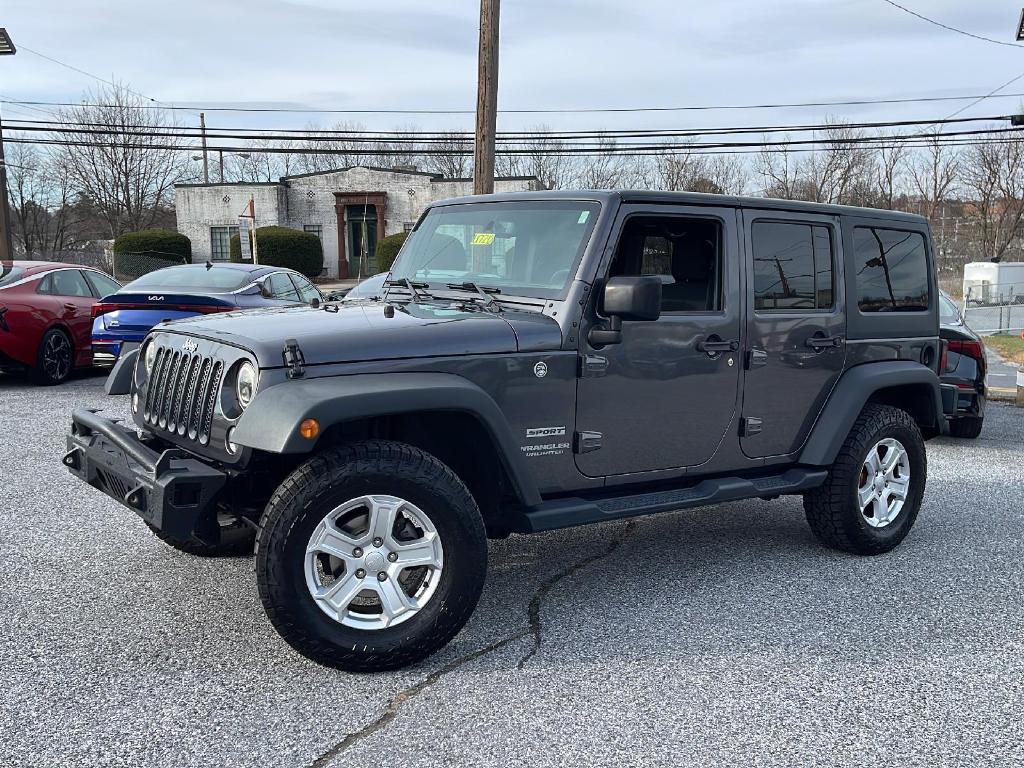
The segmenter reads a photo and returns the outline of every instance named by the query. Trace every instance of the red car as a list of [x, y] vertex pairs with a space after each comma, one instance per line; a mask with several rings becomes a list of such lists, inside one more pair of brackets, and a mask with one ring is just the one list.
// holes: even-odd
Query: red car
[[105, 273], [95, 269], [64, 263], [33, 261], [0, 261], [0, 370], [29, 370], [38, 383], [53, 385], [63, 382], [76, 367], [92, 366], [91, 332], [92, 326], [91, 307], [99, 298], [119, 290], [120, 285]]

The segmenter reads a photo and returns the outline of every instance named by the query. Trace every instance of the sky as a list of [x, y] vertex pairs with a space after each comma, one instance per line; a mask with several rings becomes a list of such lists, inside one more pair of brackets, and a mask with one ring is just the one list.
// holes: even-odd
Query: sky
[[[983, 94], [1024, 72], [1024, 51], [968, 38], [931, 25], [879, 0], [502, 0], [498, 109], [538, 109], [712, 105]], [[478, 6], [477, 0], [379, 0], [355, 3], [344, 0], [175, 0], [166, 3], [149, 0], [6, 0], [0, 7], [0, 21], [20, 48], [17, 56], [0, 58], [0, 99], [76, 102], [97, 81], [38, 56], [34, 51], [106, 79], [121, 80], [137, 92], [165, 103], [194, 106], [289, 106], [338, 109], [471, 109], [475, 103]], [[680, 128], [817, 122], [829, 115], [850, 120], [942, 118], [966, 102], [945, 103], [773, 110], [566, 115], [499, 114], [499, 130], [520, 130], [542, 125], [557, 129]], [[206, 111], [210, 127], [302, 127], [313, 121], [326, 127], [340, 119], [358, 120], [368, 128], [471, 129], [472, 115], [245, 115]], [[1021, 11], [1021, 0], [900, 0], [908, 8], [976, 34], [1012, 43]], [[1022, 98], [983, 101], [964, 115], [999, 115], [1021, 110]], [[2, 105], [4, 120], [43, 117], [24, 107]], [[1024, 94], [1024, 77], [1005, 91]], [[197, 115], [182, 111], [179, 121], [194, 124]]]

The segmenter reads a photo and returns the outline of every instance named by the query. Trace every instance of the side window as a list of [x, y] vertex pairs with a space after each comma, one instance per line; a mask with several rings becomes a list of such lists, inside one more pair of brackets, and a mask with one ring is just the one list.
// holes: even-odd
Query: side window
[[294, 284], [298, 292], [301, 301], [306, 302], [321, 298], [319, 291], [303, 276], [296, 274], [291, 274], [290, 277]]
[[277, 272], [270, 275], [267, 280], [267, 284], [272, 298], [282, 300], [300, 302], [299, 295], [287, 274], [282, 272]]
[[831, 232], [826, 226], [801, 223], [758, 221], [751, 226], [753, 269], [754, 310], [764, 312], [778, 311], [787, 312], [830, 309], [833, 305], [833, 262]]
[[610, 276], [648, 275], [661, 277], [662, 285], [662, 312], [712, 312], [722, 310], [722, 227], [718, 220], [709, 218], [636, 216], [627, 219], [609, 272]]
[[854, 227], [854, 246], [855, 254], [853, 266], [856, 277], [856, 288], [858, 307], [862, 313], [913, 311], [925, 311], [930, 307], [929, 268], [925, 240], [921, 233], [878, 228]]
[[53, 295], [71, 297], [92, 298], [93, 294], [81, 271], [70, 269], [64, 269], [53, 272], [43, 280], [36, 292]]
[[85, 274], [93, 289], [93, 295], [98, 298], [104, 297], [117, 292], [121, 289], [121, 285], [108, 276], [96, 271], [86, 271]]

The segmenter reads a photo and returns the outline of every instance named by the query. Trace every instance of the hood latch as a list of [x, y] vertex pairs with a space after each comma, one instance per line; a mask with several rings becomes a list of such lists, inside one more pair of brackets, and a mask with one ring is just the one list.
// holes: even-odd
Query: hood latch
[[303, 377], [305, 370], [305, 359], [297, 340], [293, 339], [288, 339], [285, 344], [282, 354], [285, 365], [288, 369], [287, 375], [289, 379], [293, 379]]

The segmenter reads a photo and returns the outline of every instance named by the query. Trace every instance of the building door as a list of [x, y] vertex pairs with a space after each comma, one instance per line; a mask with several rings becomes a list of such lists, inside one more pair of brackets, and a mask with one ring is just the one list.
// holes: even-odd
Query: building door
[[365, 277], [376, 273], [377, 215], [376, 206], [372, 204], [364, 205], [348, 205], [345, 212], [347, 247], [349, 266], [349, 274], [355, 277]]
[[798, 214], [764, 210], [745, 210], [743, 215], [749, 273], [747, 346], [743, 402], [742, 451], [750, 458], [792, 453], [801, 447], [844, 367], [846, 323], [842, 308], [841, 240], [835, 217]]
[[577, 383], [577, 431], [590, 434], [599, 447], [577, 454], [576, 463], [582, 473], [591, 477], [693, 466], [708, 461], [724, 442], [738, 403], [741, 316], [739, 254], [735, 210], [709, 207], [659, 206], [659, 216], [624, 205], [607, 276], [658, 275], [663, 283], [661, 315], [657, 321], [623, 321], [621, 342], [595, 348], [582, 338], [583, 372]]

